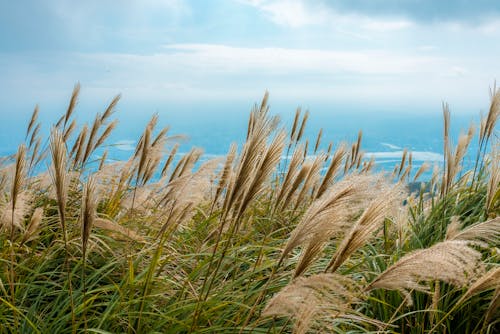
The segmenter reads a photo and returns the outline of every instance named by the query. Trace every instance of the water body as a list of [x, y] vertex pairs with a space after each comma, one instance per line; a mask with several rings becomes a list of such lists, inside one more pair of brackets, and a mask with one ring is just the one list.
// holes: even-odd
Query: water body
[[[320, 150], [326, 150], [331, 141], [335, 148], [341, 141], [350, 142], [355, 141], [359, 130], [363, 131], [362, 149], [367, 158], [375, 157], [377, 170], [391, 170], [400, 160], [405, 148], [413, 152], [414, 169], [418, 169], [425, 160], [432, 164], [441, 164], [443, 159], [442, 115], [438, 108], [431, 112], [407, 111], [401, 112], [326, 106], [318, 106], [310, 109], [310, 116], [304, 137], [310, 141], [310, 147], [314, 146], [318, 131], [323, 128], [323, 135]], [[245, 138], [250, 105], [242, 103], [232, 104], [192, 104], [183, 105], [167, 105], [155, 108], [148, 108], [141, 105], [131, 105], [119, 106], [115, 117], [119, 119], [118, 127], [108, 140], [109, 158], [116, 160], [125, 160], [132, 154], [139, 137], [152, 114], [156, 112], [160, 118], [158, 127], [170, 125], [170, 135], [184, 135], [179, 154], [187, 153], [194, 146], [204, 149], [203, 160], [226, 154], [231, 142], [241, 145]], [[0, 155], [4, 156], [15, 152], [18, 144], [24, 140], [25, 130], [32, 110], [13, 112], [0, 111]], [[462, 114], [452, 115], [452, 137], [455, 141], [461, 131], [465, 131], [472, 120], [477, 124], [478, 114]], [[290, 105], [271, 106], [271, 114], [280, 115], [282, 127], [290, 129], [296, 108]], [[43, 132], [47, 134], [51, 126], [64, 111], [64, 108], [45, 110], [41, 107], [40, 118], [44, 125]], [[75, 116], [80, 123], [92, 121], [96, 111], [101, 111], [105, 108], [84, 106], [78, 106]], [[95, 159], [102, 153], [97, 151]]]

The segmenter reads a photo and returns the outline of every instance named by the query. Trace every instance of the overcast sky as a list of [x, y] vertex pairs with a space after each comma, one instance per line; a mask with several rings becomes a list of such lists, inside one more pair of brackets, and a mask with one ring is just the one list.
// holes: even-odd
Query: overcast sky
[[82, 99], [99, 102], [121, 92], [127, 100], [154, 108], [164, 103], [235, 101], [253, 103], [268, 88], [274, 101], [288, 101], [293, 104], [316, 103], [387, 107], [412, 106], [412, 110], [436, 107], [437, 111], [442, 100], [446, 100], [458, 109], [476, 112], [488, 104], [488, 89], [495, 79], [500, 79], [500, 1], [474, 0], [323, 0], [91, 0], [81, 1], [59, 0], [0, 0], [0, 112], [38, 102], [43, 106], [62, 101], [66, 102], [74, 83], [78, 81], [82, 84]]

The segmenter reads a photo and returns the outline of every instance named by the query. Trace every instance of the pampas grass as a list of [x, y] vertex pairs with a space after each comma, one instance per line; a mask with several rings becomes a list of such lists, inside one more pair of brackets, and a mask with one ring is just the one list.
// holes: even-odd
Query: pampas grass
[[66, 112], [57, 122], [55, 126], [57, 128], [61, 130], [59, 126], [63, 125], [62, 131], [64, 131], [69, 120], [75, 110], [75, 107], [77, 103], [81, 87], [79, 83], [76, 83], [74, 87]]
[[66, 148], [64, 142], [62, 134], [57, 129], [53, 129], [50, 138], [50, 150], [52, 158], [52, 165], [50, 171], [50, 175], [55, 189], [58, 208], [59, 216], [59, 220], [66, 243], [66, 206], [69, 182], [67, 164]]
[[402, 191], [400, 185], [397, 185], [382, 192], [383, 196], [380, 195], [372, 200], [361, 216], [346, 235], [338, 247], [326, 269], [334, 272], [348, 258], [358, 249], [364, 245], [373, 235], [376, 230], [380, 228], [384, 220], [391, 215], [395, 215], [402, 201], [401, 197]]
[[39, 112], [39, 107], [37, 104], [35, 107], [27, 128], [25, 139], [27, 139], [31, 131], [34, 127], [37, 121]]
[[215, 193], [213, 201], [211, 207], [212, 211], [219, 200], [222, 193], [226, 188], [229, 183], [231, 176], [233, 165], [234, 160], [236, 156], [237, 149], [237, 145], [233, 143], [231, 145], [224, 164], [220, 172], [218, 179], [218, 184]]
[[313, 202], [309, 208], [305, 213], [301, 221], [292, 233], [283, 251], [279, 261], [283, 261], [292, 250], [301, 245], [306, 245], [307, 247], [303, 254], [294, 274], [296, 276], [300, 275], [309, 265], [322, 249], [325, 242], [335, 235], [341, 235], [349, 225], [349, 219], [361, 208], [368, 197], [369, 193], [366, 189], [373, 184], [373, 179], [369, 177], [358, 176], [340, 182], [331, 189], [330, 192]]
[[[60, 226], [61, 226], [65, 250], [65, 264], [69, 289], [71, 308], [71, 316], [74, 332], [76, 322], [75, 309], [73, 294], [70, 264], [69, 262], [70, 252], [68, 244], [68, 236], [66, 223], [66, 207], [68, 195], [69, 179], [68, 175], [66, 149], [63, 136], [61, 132], [57, 128], [53, 128], [51, 132], [50, 143], [50, 150], [52, 158], [52, 165], [50, 170], [50, 174], [54, 187], [56, 195]], [[69, 108], [65, 120], [65, 124], [71, 112]], [[76, 87], [73, 96], [78, 95], [79, 85], [77, 91]], [[76, 103], [72, 101], [70, 105]]]
[[317, 192], [316, 197], [317, 198], [321, 197], [330, 186], [336, 177], [338, 172], [341, 165], [342, 160], [346, 154], [344, 146], [340, 146], [334, 153], [331, 159], [330, 163], [326, 172], [320, 184]]
[[[295, 320], [293, 333], [305, 333], [314, 328], [322, 331], [335, 326], [335, 319], [340, 318], [355, 320], [361, 322], [361, 318], [351, 307], [352, 304], [358, 301], [357, 292], [359, 289], [354, 282], [347, 277], [341, 275], [329, 274], [318, 274], [306, 278], [300, 277], [295, 280], [284, 288], [267, 303], [262, 315], [263, 317], [276, 316], [288, 316]], [[312, 322], [320, 322], [315, 324]]]
[[[489, 114], [479, 123], [479, 147], [472, 170], [466, 170], [474, 127], [470, 128], [453, 144], [449, 126], [452, 113], [444, 103], [444, 164], [435, 166], [430, 180], [425, 177], [429, 165], [424, 163], [413, 175], [415, 160], [410, 150], [405, 150], [392, 175], [373, 173], [376, 160], [364, 157], [361, 130], [354, 143], [331, 143], [322, 151], [323, 130], [318, 130], [316, 138], [305, 138], [309, 114], [298, 108], [289, 134], [279, 126], [279, 119], [270, 113], [268, 92], [251, 111], [244, 143], [231, 145], [225, 157], [207, 161], [200, 148], [186, 148], [171, 135], [169, 126], [161, 127], [158, 114], [149, 120], [128, 160], [115, 162], [109, 139], [119, 122], [113, 118], [120, 98], [118, 94], [90, 124], [79, 125], [76, 115], [80, 89], [76, 84], [68, 106], [51, 131], [46, 150], [37, 106], [28, 121], [25, 142], [15, 155], [0, 159], [0, 333], [98, 332], [239, 333], [405, 332], [488, 333], [499, 329], [496, 314], [500, 298], [498, 282], [499, 201], [496, 124], [498, 117], [498, 91], [494, 87]], [[419, 192], [410, 192], [407, 185], [411, 178], [423, 181]]]
[[409, 296], [409, 290], [429, 292], [429, 287], [421, 283], [421, 281], [437, 280], [443, 281], [458, 287], [465, 287], [477, 278], [484, 271], [479, 265], [482, 254], [470, 247], [466, 241], [458, 240], [441, 242], [427, 249], [415, 251], [405, 256], [398, 261], [381, 274], [365, 288], [366, 290], [377, 289], [381, 289], [398, 290], [408, 296], [407, 300], [411, 303], [412, 299]]
[[474, 224], [460, 230], [460, 223], [458, 219], [453, 219], [448, 228], [446, 236], [448, 240], [463, 240], [480, 246], [487, 247], [490, 245], [497, 245], [500, 240], [500, 217], [499, 217], [482, 222]]
[[43, 207], [39, 207], [34, 210], [34, 211], [22, 239], [21, 244], [32, 240], [36, 237], [39, 232], [40, 225], [42, 221], [44, 213]]
[[493, 289], [500, 289], [500, 267], [497, 266], [487, 272], [481, 277], [474, 282], [469, 288], [465, 294], [461, 297], [462, 303], [466, 299], [473, 295], [486, 290]]
[[85, 262], [90, 234], [96, 218], [96, 212], [97, 200], [95, 192], [95, 179], [91, 176], [87, 181], [87, 182], [84, 186], [82, 197], [81, 212], [80, 216], [81, 224], [81, 235], [82, 247], [83, 261]]
[[487, 183], [486, 204], [486, 210], [489, 215], [492, 210], [498, 209], [493, 206], [498, 203], [498, 199], [500, 198], [500, 152], [500, 146], [497, 145], [493, 147], [491, 154], [491, 160], [489, 164], [489, 182]]

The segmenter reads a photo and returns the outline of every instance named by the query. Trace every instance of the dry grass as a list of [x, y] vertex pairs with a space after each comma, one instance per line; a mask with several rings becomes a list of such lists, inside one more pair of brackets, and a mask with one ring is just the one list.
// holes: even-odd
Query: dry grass
[[362, 322], [363, 318], [353, 309], [351, 305], [359, 301], [359, 287], [357, 287], [355, 282], [344, 276], [333, 274], [318, 274], [306, 278], [302, 277], [297, 278], [291, 283], [284, 288], [267, 303], [262, 315], [263, 317], [276, 316], [289, 316], [295, 320], [293, 333], [306, 333], [312, 329], [321, 330], [326, 330], [335, 326], [335, 319], [342, 318]]
[[88, 243], [93, 225], [94, 225], [97, 213], [96, 208], [97, 203], [95, 179], [92, 177], [90, 177], [84, 186], [83, 194], [82, 195], [81, 214], [80, 218], [82, 231], [81, 233], [83, 261], [87, 260], [86, 259], [86, 255]]
[[484, 247], [488, 247], [488, 245], [495, 245], [498, 241], [500, 237], [500, 217], [499, 217], [483, 222], [474, 224], [469, 226], [462, 230], [460, 230], [460, 224], [458, 219], [453, 220], [448, 227], [447, 236], [447, 240], [462, 240], [470, 242], [470, 243]]
[[[75, 85], [68, 107], [51, 131], [48, 150], [43, 146], [38, 106], [29, 120], [25, 138], [16, 155], [0, 160], [0, 267], [0, 332], [154, 332], [179, 333], [226, 332], [230, 333], [329, 332], [494, 332], [498, 327], [497, 311], [500, 300], [498, 249], [500, 235], [498, 146], [495, 127], [499, 114], [500, 92], [493, 88], [490, 111], [479, 126], [479, 148], [473, 172], [463, 168], [475, 132], [473, 127], [459, 137], [455, 147], [451, 140], [449, 107], [444, 104], [443, 165], [435, 165], [431, 178], [426, 180], [429, 164], [423, 164], [413, 175], [414, 157], [406, 148], [392, 175], [373, 173], [376, 161], [364, 157], [361, 130], [354, 143], [329, 144], [326, 151], [321, 150], [325, 132], [321, 128], [315, 138], [305, 138], [309, 113], [297, 109], [289, 135], [279, 124], [279, 119], [269, 113], [268, 94], [251, 110], [245, 143], [231, 145], [225, 158], [204, 161], [202, 149], [193, 148], [179, 155], [181, 145], [167, 127], [160, 128], [158, 114], [149, 120], [130, 159], [112, 163], [113, 149], [107, 142], [119, 122], [111, 119], [121, 96], [116, 96], [90, 124], [77, 125], [75, 112], [81, 86]], [[420, 192], [409, 193], [406, 184], [423, 178]]]
[[402, 196], [403, 190], [401, 185], [397, 184], [391, 188], [387, 188], [383, 186], [380, 192], [369, 204], [361, 216], [357, 221], [350, 229], [339, 245], [326, 269], [333, 272], [344, 262], [358, 249], [366, 244], [376, 231], [382, 227], [382, 224], [386, 218], [396, 215], [398, 209], [402, 204]]
[[481, 253], [470, 247], [466, 241], [458, 240], [442, 241], [429, 248], [415, 251], [403, 257], [380, 275], [366, 287], [366, 290], [377, 289], [399, 290], [407, 296], [407, 301], [411, 303], [411, 298], [409, 294], [409, 290], [413, 290], [426, 292], [430, 291], [428, 285], [420, 283], [424, 281], [440, 280], [458, 287], [465, 287], [477, 278], [483, 271], [481, 264], [480, 266]]
[[305, 249], [302, 254], [294, 275], [297, 276], [304, 272], [310, 264], [319, 254], [323, 248], [325, 243], [332, 237], [342, 235], [350, 225], [353, 216], [366, 204], [366, 200], [370, 197], [371, 193], [368, 189], [373, 185], [373, 178], [366, 176], [354, 176], [338, 183], [327, 193], [312, 203], [308, 210], [305, 212], [301, 221], [293, 231], [281, 255], [280, 262], [295, 248], [302, 245]]

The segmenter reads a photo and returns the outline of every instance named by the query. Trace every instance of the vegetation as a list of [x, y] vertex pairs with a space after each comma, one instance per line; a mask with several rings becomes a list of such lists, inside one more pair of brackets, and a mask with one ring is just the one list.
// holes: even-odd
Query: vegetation
[[[321, 131], [313, 145], [302, 139], [308, 116], [298, 109], [290, 134], [280, 128], [278, 118], [270, 116], [266, 98], [250, 112], [246, 142], [240, 147], [231, 144], [226, 157], [199, 164], [201, 151], [196, 148], [178, 158], [176, 140], [168, 135], [168, 128], [157, 129], [157, 116], [151, 117], [129, 161], [107, 162], [106, 153], [92, 161], [116, 125], [113, 116], [119, 95], [95, 120], [79, 129], [73, 117], [79, 93], [77, 84], [66, 113], [54, 125], [48, 140], [41, 139], [37, 107], [29, 123], [25, 141], [15, 156], [3, 158], [0, 176], [0, 333], [285, 333], [323, 332], [454, 333], [490, 333], [499, 332], [500, 278], [499, 254], [500, 220], [500, 160], [495, 126], [500, 112], [500, 90], [492, 89], [490, 111], [479, 123], [477, 161], [469, 172], [462, 163], [475, 134], [473, 125], [453, 146], [449, 134], [450, 112], [444, 107], [444, 163], [417, 192], [408, 192], [408, 184], [417, 180], [429, 166], [414, 170], [411, 153], [406, 153], [391, 175], [372, 172], [374, 162], [363, 158], [360, 132], [357, 143], [330, 145], [326, 153], [319, 151]], [[41, 164], [50, 166], [46, 172], [38, 172]]]

